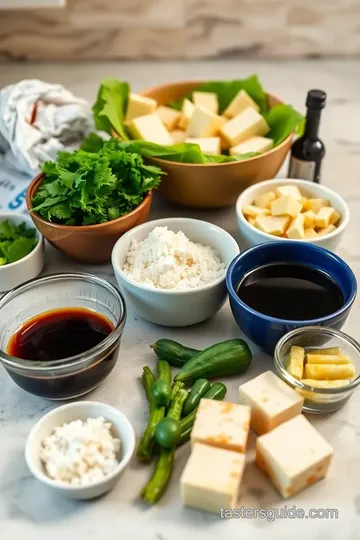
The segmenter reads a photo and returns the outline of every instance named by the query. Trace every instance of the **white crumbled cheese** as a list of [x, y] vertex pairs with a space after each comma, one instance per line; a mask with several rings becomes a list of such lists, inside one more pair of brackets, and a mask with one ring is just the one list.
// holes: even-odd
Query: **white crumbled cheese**
[[119, 462], [118, 458], [121, 446], [121, 441], [113, 436], [111, 432], [112, 424], [101, 417], [96, 418], [89, 418], [84, 421], [76, 420], [58, 427], [43, 441], [40, 451], [40, 458], [49, 477], [61, 483], [72, 485], [88, 485], [101, 480], [115, 469]]
[[176, 233], [165, 227], [156, 227], [145, 240], [139, 242], [132, 240], [123, 270], [127, 277], [136, 282], [153, 288], [181, 290], [195, 288], [212, 282], [225, 274], [225, 265], [221, 260], [218, 253], [211, 247], [191, 242], [182, 231]]

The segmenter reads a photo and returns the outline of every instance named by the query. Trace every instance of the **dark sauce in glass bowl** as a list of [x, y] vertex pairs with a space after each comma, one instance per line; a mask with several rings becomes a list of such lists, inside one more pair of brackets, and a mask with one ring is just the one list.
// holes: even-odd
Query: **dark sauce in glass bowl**
[[329, 275], [322, 271], [306, 265], [282, 262], [263, 265], [254, 269], [245, 275], [239, 284], [237, 292], [240, 299], [251, 308], [265, 315], [284, 320], [306, 321], [325, 317], [339, 310], [344, 304], [344, 296], [339, 286]]
[[[88, 351], [103, 341], [114, 329], [114, 325], [103, 315], [85, 308], [62, 308], [42, 313], [28, 320], [17, 330], [8, 343], [7, 352], [11, 356], [25, 360], [36, 362], [41, 362], [43, 366], [48, 362], [51, 371], [51, 361], [65, 359]], [[33, 375], [30, 370], [28, 375], [20, 374], [9, 370], [10, 375], [21, 388], [35, 395], [52, 399], [65, 399], [81, 395], [95, 388], [112, 370], [116, 362], [116, 351], [112, 350], [109, 354], [105, 355], [98, 359], [75, 368], [70, 374], [56, 374], [55, 368], [51, 375], [48, 370], [44, 375], [39, 374]]]

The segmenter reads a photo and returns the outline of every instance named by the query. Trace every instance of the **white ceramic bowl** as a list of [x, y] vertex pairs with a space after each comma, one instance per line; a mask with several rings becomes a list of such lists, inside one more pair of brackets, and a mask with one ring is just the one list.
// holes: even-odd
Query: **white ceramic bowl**
[[[135, 435], [132, 425], [125, 415], [115, 408], [102, 403], [89, 401], [81, 401], [64, 405], [50, 412], [40, 419], [31, 430], [26, 443], [25, 456], [28, 467], [36, 478], [59, 493], [70, 498], [83, 500], [97, 497], [111, 490], [115, 485], [123, 471], [129, 463], [135, 449]], [[101, 416], [112, 423], [114, 435], [121, 440], [121, 458], [115, 470], [103, 479], [86, 486], [75, 486], [63, 484], [54, 480], [47, 475], [39, 456], [40, 448], [43, 440], [57, 427], [77, 419], [84, 420], [88, 418], [95, 418]]]
[[26, 256], [16, 262], [0, 266], [0, 293], [5, 292], [19, 285], [24, 282], [34, 278], [38, 276], [42, 270], [44, 265], [44, 243], [42, 235], [34, 226], [32, 219], [28, 215], [19, 213], [6, 213], [0, 212], [0, 221], [3, 221], [7, 220], [17, 225], [25, 222], [28, 227], [36, 230], [36, 234], [38, 242], [34, 249]]
[[226, 271], [222, 277], [206, 285], [186, 290], [167, 290], [151, 288], [134, 282], [128, 278], [122, 270], [132, 239], [139, 241], [144, 240], [153, 229], [158, 226], [166, 226], [175, 232], [182, 231], [191, 241], [213, 247], [219, 254], [227, 269], [230, 263], [239, 252], [239, 248], [233, 237], [224, 230], [208, 222], [186, 218], [166, 218], [148, 222], [132, 229], [121, 237], [114, 246], [112, 254], [112, 264], [119, 288], [124, 295], [127, 301], [144, 319], [163, 326], [180, 327], [196, 324], [213, 316], [225, 303], [227, 296], [225, 281]]
[[[238, 226], [242, 239], [242, 247], [247, 248], [266, 242], [277, 240], [291, 242], [296, 242], [303, 241], [313, 243], [329, 250], [335, 252], [339, 244], [350, 219], [349, 209], [344, 199], [332, 190], [322, 185], [303, 180], [287, 179], [273, 179], [256, 184], [243, 191], [239, 197], [236, 204], [236, 213]], [[252, 203], [256, 197], [281, 185], [297, 185], [305, 197], [319, 198], [328, 199], [333, 207], [341, 216], [341, 220], [339, 225], [336, 230], [329, 234], [316, 238], [301, 240], [296, 240], [277, 237], [263, 232], [251, 225], [244, 216], [242, 210], [245, 206]]]

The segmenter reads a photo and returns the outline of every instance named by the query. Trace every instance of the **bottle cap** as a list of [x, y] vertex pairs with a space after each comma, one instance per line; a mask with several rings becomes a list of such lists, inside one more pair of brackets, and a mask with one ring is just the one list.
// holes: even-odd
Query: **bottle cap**
[[326, 104], [326, 94], [324, 91], [317, 89], [313, 89], [308, 92], [306, 102], [306, 106], [307, 108], [316, 109], [320, 110], [324, 108]]

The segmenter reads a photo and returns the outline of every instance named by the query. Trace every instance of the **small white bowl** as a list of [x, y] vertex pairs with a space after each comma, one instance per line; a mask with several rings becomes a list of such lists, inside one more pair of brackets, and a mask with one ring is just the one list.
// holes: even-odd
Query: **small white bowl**
[[21, 259], [15, 262], [0, 266], [0, 293], [10, 290], [24, 282], [37, 277], [42, 271], [44, 264], [44, 243], [42, 235], [34, 226], [32, 219], [28, 215], [19, 213], [8, 213], [0, 212], [0, 222], [8, 220], [8, 221], [18, 225], [25, 222], [28, 227], [36, 230], [36, 235], [38, 242], [34, 249], [27, 255]]
[[[181, 327], [193, 325], [211, 317], [222, 307], [226, 300], [227, 294], [225, 282], [226, 278], [226, 270], [230, 263], [239, 253], [238, 245], [232, 236], [224, 230], [208, 222], [189, 218], [166, 218], [148, 222], [132, 229], [122, 236], [116, 243], [112, 252], [112, 262], [113, 268], [119, 288], [133, 308], [145, 319], [156, 324], [172, 327]], [[195, 288], [184, 290], [168, 290], [151, 288], [133, 281], [128, 278], [123, 271], [127, 253], [133, 239], [140, 241], [145, 239], [156, 226], [166, 226], [174, 232], [182, 231], [191, 241], [205, 245], [209, 245], [217, 251], [226, 267], [223, 276], [208, 284]]]
[[[135, 435], [133, 427], [125, 415], [115, 408], [99, 402], [83, 401], [64, 405], [50, 412], [40, 419], [31, 430], [26, 443], [25, 452], [25, 458], [28, 466], [33, 475], [39, 480], [59, 493], [69, 498], [83, 500], [97, 497], [111, 490], [115, 485], [123, 471], [129, 463], [135, 450]], [[39, 456], [41, 444], [46, 437], [52, 433], [55, 428], [78, 419], [83, 420], [100, 417], [104, 417], [108, 421], [112, 423], [114, 436], [121, 440], [121, 458], [115, 470], [101, 480], [85, 486], [63, 484], [54, 480], [47, 475]]]
[[[256, 184], [243, 191], [239, 197], [236, 204], [236, 213], [238, 226], [243, 242], [242, 247], [247, 248], [266, 242], [276, 240], [280, 241], [295, 242], [303, 241], [313, 243], [329, 250], [335, 252], [339, 244], [350, 219], [350, 214], [348, 206], [342, 197], [332, 190], [322, 185], [303, 180], [287, 179], [273, 179]], [[278, 237], [263, 232], [256, 228], [248, 222], [243, 214], [242, 209], [247, 205], [252, 203], [256, 197], [266, 192], [271, 191], [276, 187], [284, 185], [293, 185], [298, 186], [301, 192], [307, 197], [328, 199], [333, 207], [341, 216], [341, 220], [339, 225], [335, 231], [326, 235], [315, 238], [300, 240], [290, 239]]]

